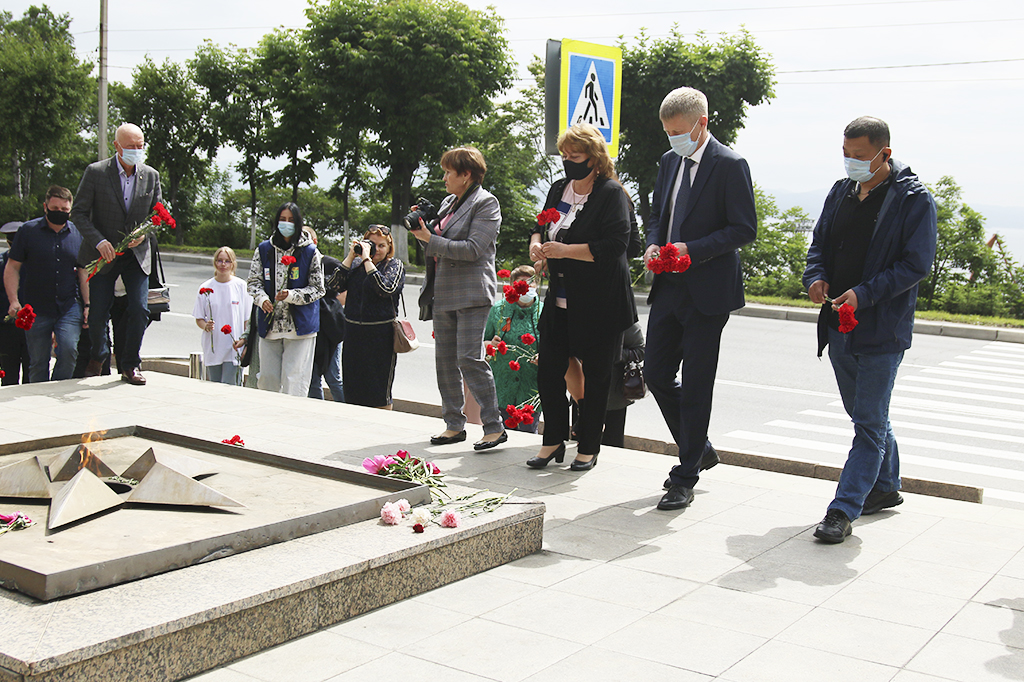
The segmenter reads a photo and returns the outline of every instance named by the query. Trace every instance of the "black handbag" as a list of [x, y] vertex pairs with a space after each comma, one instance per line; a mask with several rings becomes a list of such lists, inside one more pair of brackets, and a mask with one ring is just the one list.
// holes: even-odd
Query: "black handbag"
[[160, 321], [162, 313], [170, 312], [170, 293], [164, 273], [158, 245], [155, 238], [150, 240], [151, 258], [151, 271], [149, 277], [148, 306], [150, 321]]
[[625, 366], [623, 378], [623, 397], [627, 400], [635, 401], [643, 399], [647, 394], [647, 388], [644, 380], [642, 363], [637, 352], [633, 349], [628, 349], [629, 360]]

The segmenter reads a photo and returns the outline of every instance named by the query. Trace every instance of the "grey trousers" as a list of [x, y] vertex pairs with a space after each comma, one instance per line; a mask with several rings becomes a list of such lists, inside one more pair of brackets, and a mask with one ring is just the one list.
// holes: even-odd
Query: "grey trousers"
[[483, 337], [490, 306], [481, 306], [448, 312], [433, 312], [433, 319], [437, 383], [442, 399], [443, 418], [449, 431], [462, 431], [465, 426], [463, 380], [480, 407], [484, 434], [500, 433], [503, 429], [501, 412], [498, 407], [495, 386], [490, 366], [485, 358]]

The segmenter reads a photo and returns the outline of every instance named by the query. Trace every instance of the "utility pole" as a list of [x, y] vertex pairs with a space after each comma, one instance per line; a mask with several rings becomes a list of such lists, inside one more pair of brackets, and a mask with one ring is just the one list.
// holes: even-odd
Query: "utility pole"
[[100, 0], [99, 51], [98, 134], [98, 161], [106, 158], [109, 153], [107, 135], [108, 96], [107, 61], [108, 0]]

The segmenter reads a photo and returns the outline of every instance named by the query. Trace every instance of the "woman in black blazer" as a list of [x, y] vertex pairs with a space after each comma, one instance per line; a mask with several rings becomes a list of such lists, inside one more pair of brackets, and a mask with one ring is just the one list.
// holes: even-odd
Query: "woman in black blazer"
[[625, 253], [630, 239], [629, 198], [617, 180], [603, 135], [594, 127], [580, 123], [564, 131], [557, 142], [567, 177], [552, 184], [544, 208], [558, 210], [558, 218], [537, 228], [531, 238], [530, 254], [538, 270], [546, 267], [551, 278], [540, 323], [538, 386], [545, 417], [544, 443], [538, 455], [526, 463], [532, 468], [544, 468], [552, 459], [562, 462], [569, 434], [569, 406], [564, 379], [570, 356], [580, 359], [586, 383], [586, 399], [581, 406], [577, 426], [578, 454], [569, 469], [580, 471], [596, 467], [613, 365], [618, 354], [620, 334], [638, 320]]

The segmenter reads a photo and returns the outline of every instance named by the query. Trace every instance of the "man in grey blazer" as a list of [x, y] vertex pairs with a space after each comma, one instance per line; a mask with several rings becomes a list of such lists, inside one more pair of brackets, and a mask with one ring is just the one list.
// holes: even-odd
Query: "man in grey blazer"
[[156, 203], [161, 201], [160, 177], [156, 170], [142, 163], [144, 155], [144, 138], [142, 130], [134, 124], [124, 123], [117, 129], [115, 140], [116, 156], [88, 165], [80, 183], [70, 215], [84, 237], [79, 256], [80, 265], [101, 257], [107, 262], [90, 281], [90, 306], [86, 310], [91, 350], [86, 376], [97, 376], [110, 352], [105, 331], [114, 295], [115, 281], [120, 277], [126, 289], [127, 301], [124, 357], [119, 359], [122, 370], [122, 380], [134, 385], [145, 385], [145, 379], [140, 371], [140, 350], [148, 319], [149, 274], [151, 270], [151, 234], [132, 241], [122, 255], [116, 254], [114, 246], [151, 214]]

